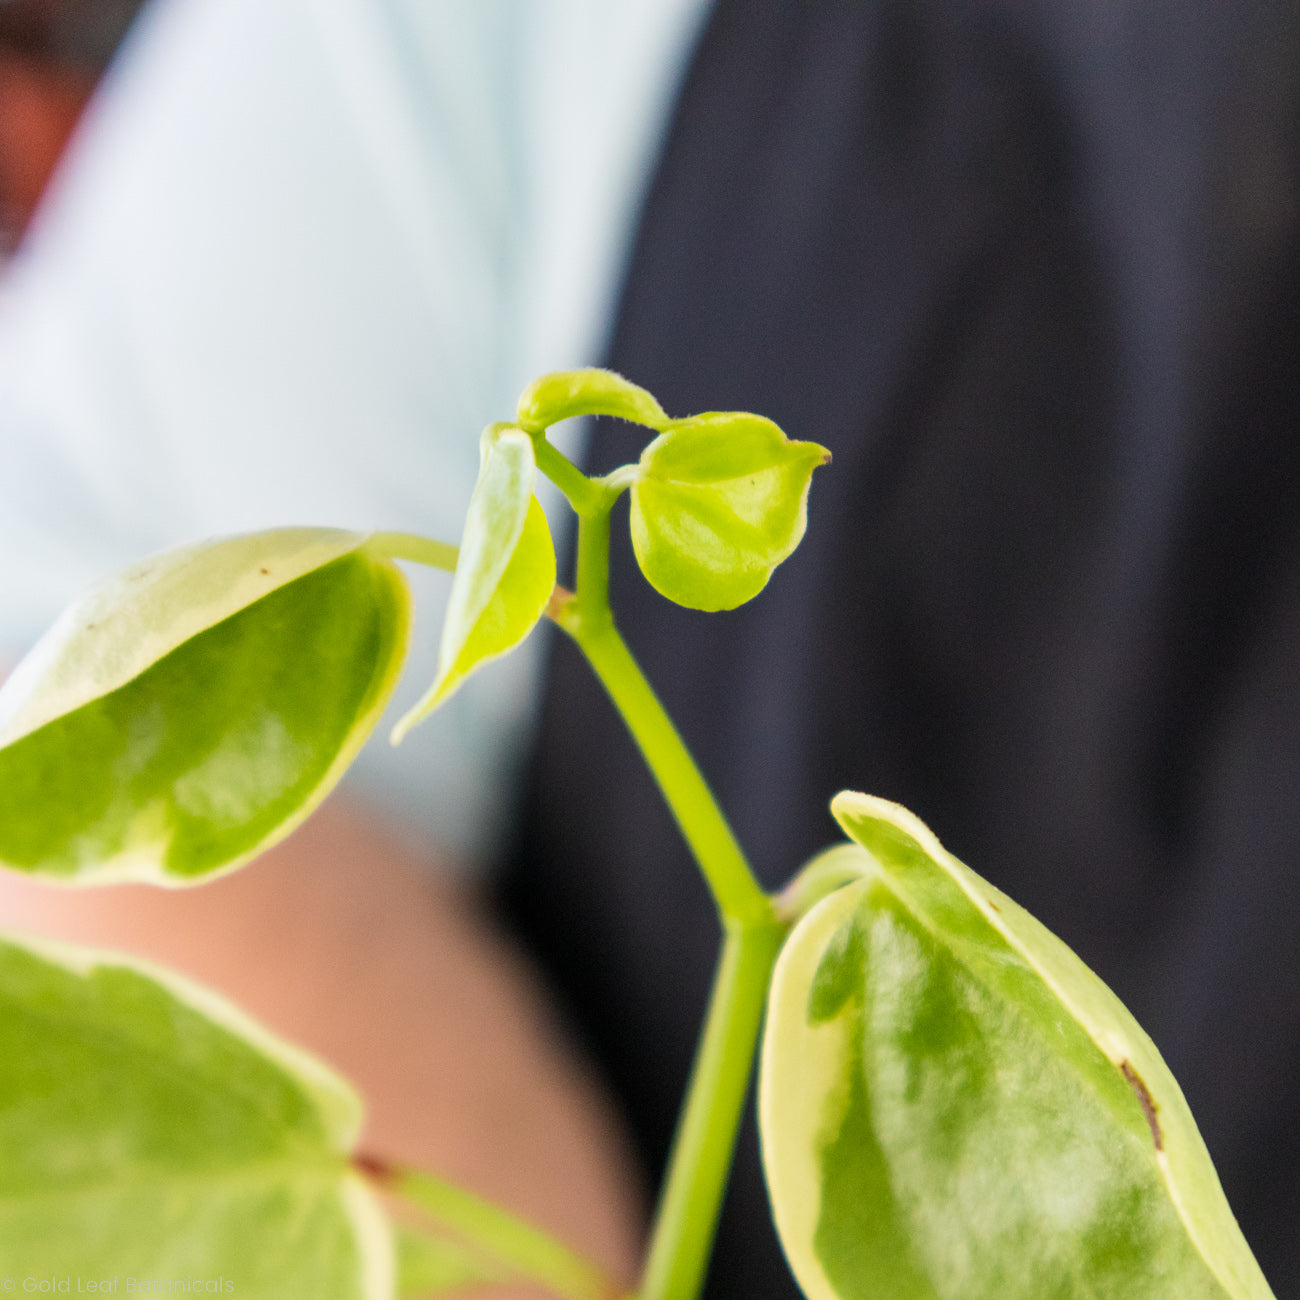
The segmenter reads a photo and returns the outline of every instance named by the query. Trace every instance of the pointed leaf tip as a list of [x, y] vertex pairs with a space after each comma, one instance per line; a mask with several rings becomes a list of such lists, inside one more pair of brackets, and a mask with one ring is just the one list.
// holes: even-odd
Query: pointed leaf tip
[[512, 649], [527, 636], [543, 614], [556, 584], [556, 557], [545, 515], [533, 494], [535, 455], [530, 436], [509, 426], [492, 426], [484, 434], [479, 478], [471, 498], [441, 639], [437, 674], [431, 688], [394, 728], [391, 742], [398, 745], [410, 729], [440, 705], [480, 666]]

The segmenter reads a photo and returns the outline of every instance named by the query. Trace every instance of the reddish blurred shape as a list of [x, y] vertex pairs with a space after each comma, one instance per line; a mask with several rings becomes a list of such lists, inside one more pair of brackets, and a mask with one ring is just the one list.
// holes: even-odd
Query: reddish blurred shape
[[84, 70], [67, 67], [41, 56], [0, 47], [0, 226], [5, 242], [11, 247], [26, 226], [43, 189], [93, 87], [95, 77]]
[[13, 245], [26, 225], [104, 65], [136, 7], [139, 0], [0, 0], [0, 253]]

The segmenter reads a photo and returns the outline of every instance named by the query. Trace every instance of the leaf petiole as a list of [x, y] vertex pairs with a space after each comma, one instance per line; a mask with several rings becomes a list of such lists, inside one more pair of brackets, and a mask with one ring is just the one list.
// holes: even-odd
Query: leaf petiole
[[619, 1300], [627, 1294], [597, 1265], [534, 1225], [500, 1208], [494, 1203], [424, 1171], [361, 1157], [354, 1161], [358, 1171], [375, 1182], [380, 1189], [406, 1202], [520, 1277], [539, 1284], [565, 1300]]
[[370, 534], [365, 544], [366, 549], [392, 559], [405, 560], [447, 571], [454, 571], [458, 561], [459, 547], [414, 534], [392, 531], [382, 531]]
[[587, 476], [547, 439], [545, 432], [528, 432], [534, 444], [537, 468], [548, 477], [564, 495], [579, 518], [584, 520], [602, 514], [607, 514], [618, 492], [612, 491], [602, 483]]

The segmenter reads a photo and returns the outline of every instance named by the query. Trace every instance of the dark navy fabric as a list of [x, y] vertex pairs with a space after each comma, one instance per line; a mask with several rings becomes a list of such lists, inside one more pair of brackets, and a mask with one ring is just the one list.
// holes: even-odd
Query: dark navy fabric
[[[670, 607], [639, 578], [618, 515], [612, 595], [628, 639], [707, 772], [765, 883], [775, 887], [836, 834], [825, 804], [843, 786], [904, 801], [958, 854], [1057, 930], [1110, 982], [1148, 1028], [1183, 1084], [1240, 1219], [1278, 1295], [1300, 1295], [1300, 415], [1300, 13], [1292, 4], [1081, 4], [891, 0], [808, 4], [722, 0], [702, 38], [645, 209], [608, 361], [658, 396], [670, 413], [752, 408], [834, 452], [812, 487], [806, 541], [755, 601], [733, 614], [705, 615]], [[557, 635], [523, 841], [506, 883], [507, 910], [559, 986], [631, 1115], [649, 1169], [662, 1167], [719, 938], [712, 908], [659, 798], [589, 671]], [[744, 1138], [708, 1295], [752, 1300], [796, 1295], [770, 1233], [752, 1127]], [[594, 432], [592, 469], [636, 458], [645, 434], [613, 423]]]

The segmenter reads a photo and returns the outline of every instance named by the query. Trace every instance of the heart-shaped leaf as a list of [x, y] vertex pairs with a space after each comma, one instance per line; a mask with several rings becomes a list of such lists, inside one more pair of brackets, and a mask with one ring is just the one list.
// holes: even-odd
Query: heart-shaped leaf
[[568, 418], [585, 415], [601, 415], [619, 418], [658, 429], [664, 427], [668, 418], [655, 398], [647, 391], [609, 370], [589, 368], [547, 374], [534, 381], [519, 398], [517, 418], [520, 427], [532, 433], [541, 433], [554, 424]]
[[10, 1278], [72, 1279], [133, 1278], [141, 1289], [225, 1290], [247, 1300], [392, 1300], [394, 1281], [392, 1234], [375, 1199], [349, 1165], [362, 1111], [353, 1090], [319, 1062], [275, 1038], [216, 996], [186, 981], [124, 958], [9, 938], [0, 941], [0, 1261]]
[[366, 548], [366, 534], [319, 529], [285, 529], [201, 543], [149, 559], [97, 586], [64, 615], [0, 689], [0, 863], [78, 885], [133, 880], [175, 885], [234, 868], [293, 830], [335, 785], [378, 719], [401, 670], [407, 644], [410, 596], [397, 566]]
[[531, 438], [521, 430], [495, 424], [482, 434], [480, 473], [471, 497], [442, 633], [437, 673], [433, 685], [392, 731], [397, 744], [409, 729], [445, 701], [476, 668], [514, 648], [536, 626], [553, 592], [556, 578], [555, 553], [545, 515], [533, 494], [536, 456]]
[[947, 853], [923, 824], [902, 807], [846, 792], [831, 805], [844, 830], [864, 849], [863, 877], [822, 899], [799, 922], [783, 950], [772, 982], [761, 1067], [760, 1116], [766, 1173], [779, 1234], [799, 1283], [811, 1300], [860, 1300], [883, 1295], [910, 1300], [1130, 1300], [1138, 1296], [1175, 1300], [1266, 1300], [1272, 1294], [1236, 1224], [1183, 1096], [1153, 1044], [1110, 990], [1066, 946], [1018, 906]]
[[829, 452], [815, 443], [790, 441], [771, 420], [745, 413], [712, 412], [672, 422], [643, 452], [631, 490], [630, 524], [634, 551], [646, 579], [663, 595], [684, 606], [709, 611], [733, 608], [749, 600], [764, 587], [775, 567], [793, 552], [805, 532], [807, 496], [814, 468], [829, 461]]

